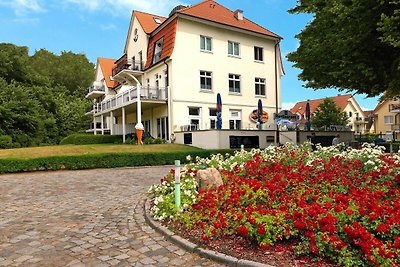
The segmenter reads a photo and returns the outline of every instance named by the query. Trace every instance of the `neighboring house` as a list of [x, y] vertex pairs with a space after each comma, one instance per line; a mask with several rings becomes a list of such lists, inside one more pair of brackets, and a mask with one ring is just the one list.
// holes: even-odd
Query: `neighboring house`
[[[346, 112], [349, 118], [348, 127], [356, 133], [366, 133], [366, 125], [368, 122], [368, 117], [366, 117], [363, 111], [355, 99], [350, 93], [345, 95], [339, 95], [334, 97], [330, 97], [336, 104], [342, 112]], [[293, 114], [297, 114], [301, 118], [302, 118], [301, 122], [300, 127], [304, 127], [305, 121], [305, 111], [307, 102], [311, 103], [310, 104], [311, 122], [315, 110], [319, 105], [323, 103], [324, 99], [319, 99], [304, 101], [296, 103], [294, 107], [290, 110]]]
[[[100, 121], [101, 128], [94, 132], [109, 133], [113, 135], [125, 135], [133, 132], [136, 125], [143, 125], [145, 130], [153, 136], [168, 140], [172, 132], [214, 129], [216, 125], [216, 105], [217, 93], [221, 93], [222, 103], [222, 129], [239, 129], [256, 128], [256, 122], [249, 118], [257, 107], [258, 99], [262, 99], [264, 111], [269, 114], [267, 124], [273, 125], [273, 113], [280, 111], [281, 101], [281, 86], [280, 79], [284, 72], [281, 59], [279, 44], [281, 37], [245, 18], [241, 10], [232, 11], [214, 1], [207, 0], [188, 7], [179, 6], [174, 9], [167, 18], [137, 11], [133, 11], [123, 54], [115, 63], [114, 68], [109, 63], [107, 72], [96, 76], [96, 82], [110, 78], [119, 85], [113, 84], [102, 94], [92, 95], [88, 94], [88, 98], [94, 99], [93, 123]], [[100, 60], [97, 70], [103, 68]], [[141, 98], [137, 98], [139, 89]]]
[[374, 123], [375, 133], [386, 135], [390, 138], [390, 136], [394, 136], [397, 141], [400, 137], [400, 99], [392, 99], [390, 100], [386, 100], [378, 104], [374, 110]]

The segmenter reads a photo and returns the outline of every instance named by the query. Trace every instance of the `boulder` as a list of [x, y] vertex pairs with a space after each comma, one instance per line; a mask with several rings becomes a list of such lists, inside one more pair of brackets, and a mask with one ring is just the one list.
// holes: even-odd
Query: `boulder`
[[196, 176], [196, 180], [199, 186], [199, 190], [206, 190], [210, 188], [212, 188], [217, 189], [220, 185], [224, 184], [223, 183], [220, 172], [215, 168], [209, 168], [202, 170], [198, 170]]

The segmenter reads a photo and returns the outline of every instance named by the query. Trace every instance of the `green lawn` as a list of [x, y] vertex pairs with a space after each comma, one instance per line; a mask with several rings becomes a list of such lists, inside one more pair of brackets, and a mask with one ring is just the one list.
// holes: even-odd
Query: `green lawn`
[[53, 146], [35, 147], [12, 149], [8, 149], [0, 150], [0, 159], [5, 158], [26, 159], [53, 156], [79, 155], [86, 154], [111, 153], [153, 152], [155, 153], [160, 152], [169, 152], [192, 151], [198, 151], [202, 149], [185, 145], [173, 144], [145, 145], [140, 146], [136, 145], [112, 144], [95, 144], [93, 145], [61, 145]]

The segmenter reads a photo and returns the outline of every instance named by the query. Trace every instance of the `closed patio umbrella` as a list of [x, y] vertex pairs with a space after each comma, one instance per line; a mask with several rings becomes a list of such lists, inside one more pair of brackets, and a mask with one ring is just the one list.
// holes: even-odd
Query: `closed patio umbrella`
[[310, 106], [309, 101], [307, 101], [305, 110], [306, 122], [305, 124], [306, 126], [307, 131], [310, 131], [311, 127], [310, 116], [311, 116], [310, 111]]
[[222, 102], [220, 93], [217, 94], [216, 116], [217, 114], [216, 121], [216, 129], [222, 129]]
[[258, 104], [257, 114], [258, 122], [258, 126], [260, 130], [262, 129], [263, 117], [262, 119], [263, 114], [263, 110], [262, 101], [260, 98], [258, 101]]

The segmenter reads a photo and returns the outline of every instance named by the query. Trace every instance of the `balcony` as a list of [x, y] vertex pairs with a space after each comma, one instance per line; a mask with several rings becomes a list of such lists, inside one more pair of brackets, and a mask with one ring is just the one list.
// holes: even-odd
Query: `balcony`
[[88, 88], [88, 92], [85, 98], [94, 99], [105, 94], [105, 87], [103, 83], [102, 82], [98, 82], [96, 81]]
[[[93, 110], [93, 114], [108, 112], [119, 108], [124, 107], [137, 102], [137, 89], [134, 85], [127, 90], [116, 95], [100, 103], [95, 104]], [[160, 87], [142, 87], [141, 92], [141, 99], [143, 103], [157, 103], [157, 104], [166, 102], [168, 98], [168, 93], [166, 88]]]
[[369, 122], [368, 121], [368, 119], [367, 118], [359, 117], [355, 117], [355, 123], [357, 124], [361, 124]]
[[135, 84], [135, 80], [131, 77], [136, 77], [136, 78], [142, 75], [143, 75], [144, 65], [142, 61], [138, 61], [130, 60], [127, 59], [126, 55], [125, 55], [116, 61], [116, 66], [113, 68], [112, 73], [113, 79], [121, 83], [125, 81], [131, 81], [132, 84]]
[[396, 132], [400, 132], [400, 125], [392, 125], [391, 128], [392, 131]]
[[395, 103], [397, 104], [390, 104], [389, 107], [389, 112], [398, 113], [400, 113], [400, 103]]

